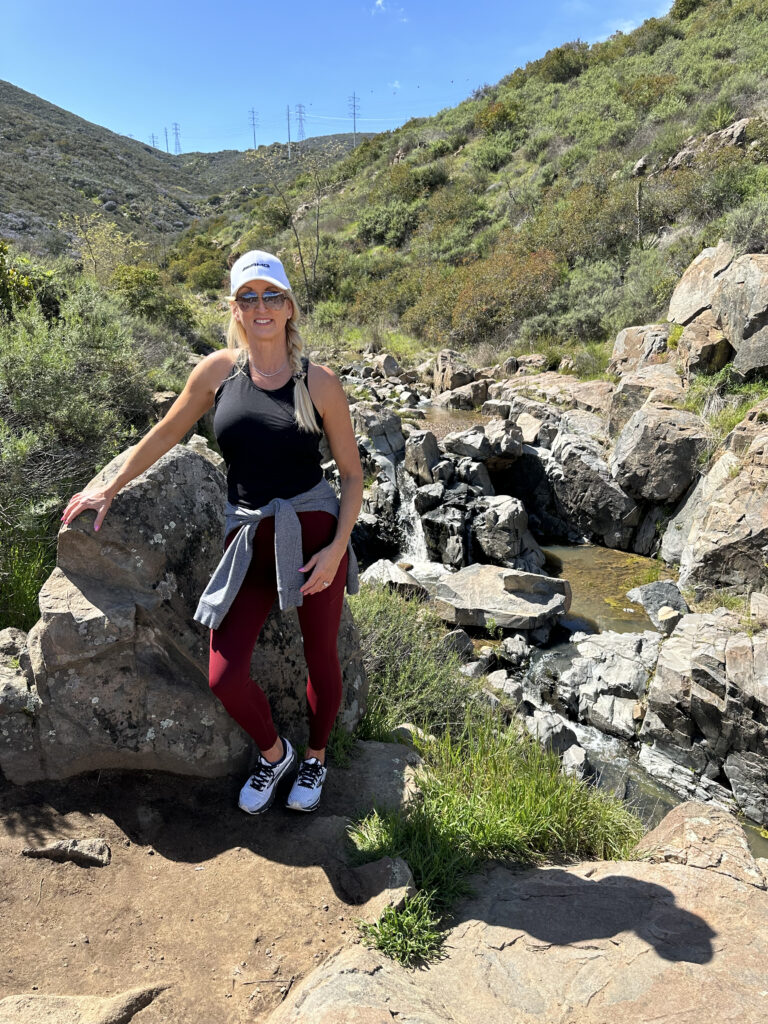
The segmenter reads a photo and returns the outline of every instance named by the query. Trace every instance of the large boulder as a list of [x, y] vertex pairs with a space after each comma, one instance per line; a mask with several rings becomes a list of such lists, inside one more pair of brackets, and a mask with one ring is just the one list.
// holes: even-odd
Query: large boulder
[[675, 289], [671, 298], [668, 319], [682, 325], [686, 325], [712, 306], [718, 280], [734, 260], [735, 252], [730, 244], [721, 240], [716, 247], [705, 248], [693, 261], [683, 274]]
[[508, 629], [531, 630], [553, 621], [570, 607], [571, 593], [568, 581], [488, 565], [473, 564], [442, 578], [432, 593], [434, 605], [441, 618], [453, 625], [483, 627], [499, 626]]
[[734, 350], [716, 320], [711, 310], [706, 310], [687, 325], [680, 336], [677, 351], [678, 363], [686, 377], [695, 374], [715, 374], [734, 358]]
[[414, 430], [410, 434], [405, 445], [405, 469], [419, 485], [431, 484], [433, 480], [432, 473], [433, 468], [440, 460], [440, 453], [435, 436], [432, 432], [427, 430], [421, 431]]
[[458, 569], [467, 564], [466, 538], [467, 526], [467, 514], [464, 508], [453, 506], [438, 507], [424, 514], [421, 519], [429, 560]]
[[470, 384], [474, 379], [473, 373], [466, 365], [459, 354], [451, 350], [446, 349], [440, 351], [435, 358], [433, 372], [433, 382], [434, 392], [438, 394]]
[[350, 407], [355, 434], [374, 450], [393, 460], [402, 456], [405, 444], [400, 417], [385, 406], [377, 403], [358, 402]]
[[619, 436], [610, 463], [611, 475], [624, 491], [638, 499], [658, 503], [674, 503], [684, 494], [696, 475], [698, 459], [707, 442], [708, 435], [707, 426], [699, 416], [670, 406], [653, 406], [645, 405], [632, 415]]
[[447, 408], [471, 410], [480, 408], [486, 400], [488, 389], [488, 380], [480, 379], [450, 390], [442, 392], [434, 399], [434, 405], [440, 408]]
[[665, 361], [668, 357], [667, 342], [671, 327], [667, 324], [654, 324], [624, 328], [616, 337], [609, 366], [609, 372], [620, 374], [636, 370], [645, 364]]
[[685, 396], [682, 382], [674, 367], [669, 363], [647, 365], [622, 377], [612, 394], [608, 417], [608, 431], [613, 437], [619, 433], [634, 413], [647, 403], [654, 404], [670, 404], [682, 402]]
[[[40, 750], [36, 766], [13, 750], [13, 745], [0, 744], [0, 767], [12, 781], [20, 783], [45, 778], [62, 778], [87, 770], [103, 768], [153, 769], [209, 777], [243, 768], [253, 745], [207, 688], [209, 631], [192, 621], [197, 601], [221, 555], [225, 482], [223, 476], [205, 457], [178, 445], [118, 493], [99, 533], [93, 531], [93, 514], [85, 513], [59, 532], [57, 567], [40, 591], [41, 618], [28, 635], [28, 645], [37, 699], [32, 732], [24, 741]], [[299, 741], [306, 733], [306, 671], [297, 619], [294, 613], [271, 616], [253, 653], [252, 675], [266, 684], [276, 720]], [[357, 633], [349, 611], [345, 609], [338, 643], [346, 685], [341, 718], [351, 728], [365, 711], [366, 686]], [[113, 477], [126, 457], [124, 452], [87, 486], [102, 484]]]
[[568, 416], [564, 417], [559, 430], [552, 444], [551, 457], [544, 462], [545, 473], [556, 498], [557, 514], [574, 528], [578, 529], [585, 538], [596, 538], [608, 547], [626, 549], [630, 546], [632, 535], [641, 518], [641, 509], [636, 500], [624, 491], [611, 476], [603, 444], [593, 436], [574, 427]]
[[528, 517], [522, 502], [510, 496], [500, 495], [479, 499], [474, 506], [475, 511], [470, 533], [473, 555], [486, 561], [499, 565], [530, 570], [535, 564], [537, 571], [545, 562], [544, 554], [528, 531]]

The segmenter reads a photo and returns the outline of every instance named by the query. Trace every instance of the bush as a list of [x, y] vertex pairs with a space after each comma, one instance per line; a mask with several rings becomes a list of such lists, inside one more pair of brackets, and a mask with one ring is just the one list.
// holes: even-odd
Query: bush
[[345, 303], [337, 300], [327, 300], [316, 304], [313, 310], [312, 317], [315, 324], [322, 329], [330, 329], [337, 328], [343, 321], [346, 315], [347, 309]]
[[385, 244], [392, 247], [400, 247], [415, 228], [419, 218], [419, 205], [396, 200], [385, 204], [376, 204], [363, 211], [358, 223], [358, 230], [361, 239], [368, 244]]
[[535, 63], [537, 73], [545, 82], [554, 83], [565, 83], [578, 76], [585, 70], [589, 63], [589, 45], [578, 39], [548, 51], [545, 56]]
[[505, 131], [479, 140], [472, 151], [472, 160], [475, 167], [482, 172], [494, 172], [509, 162], [514, 155], [520, 140], [516, 134], [510, 131]]
[[669, 13], [671, 18], [682, 20], [686, 18], [696, 10], [705, 4], [708, 0], [675, 0]]
[[760, 196], [751, 199], [725, 216], [718, 231], [741, 253], [761, 253], [768, 252], [768, 197]]

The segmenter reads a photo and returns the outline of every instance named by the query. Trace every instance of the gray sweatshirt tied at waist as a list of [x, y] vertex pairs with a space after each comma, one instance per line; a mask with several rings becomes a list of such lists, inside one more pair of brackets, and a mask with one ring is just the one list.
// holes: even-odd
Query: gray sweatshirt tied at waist
[[[288, 499], [277, 498], [258, 509], [253, 510], [227, 502], [224, 541], [235, 526], [242, 526], [225, 552], [201, 598], [194, 616], [195, 620], [212, 629], [219, 627], [230, 607], [246, 575], [252, 559], [252, 541], [255, 530], [263, 519], [273, 515], [275, 519], [275, 559], [279, 605], [281, 610], [303, 605], [303, 596], [300, 589], [308, 577], [299, 571], [303, 564], [302, 537], [298, 513], [306, 511], [328, 511], [338, 519], [339, 501], [328, 480], [322, 479], [319, 483], [307, 491]], [[346, 583], [347, 592], [354, 595], [359, 591], [358, 564], [350, 542], [346, 548], [349, 556]]]

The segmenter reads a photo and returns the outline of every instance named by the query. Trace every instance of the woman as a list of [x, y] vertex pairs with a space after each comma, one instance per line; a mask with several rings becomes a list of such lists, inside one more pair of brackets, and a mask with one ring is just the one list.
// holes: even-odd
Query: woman
[[[310, 728], [309, 741], [286, 805], [302, 812], [316, 809], [326, 776], [325, 748], [342, 699], [342, 681], [336, 646], [345, 585], [353, 594], [357, 588], [357, 566], [348, 540], [361, 507], [363, 476], [346, 397], [333, 371], [302, 358], [303, 343], [296, 327], [299, 311], [281, 261], [266, 252], [250, 251], [232, 265], [228, 348], [205, 357], [193, 370], [184, 389], [164, 418], [137, 444], [113, 481], [104, 488], [73, 495], [61, 518], [67, 525], [87, 507], [97, 511], [93, 529], [98, 530], [117, 492], [169, 450], [215, 403], [214, 430], [227, 466], [227, 497], [224, 554], [198, 606], [194, 619], [211, 627], [209, 673], [210, 688], [260, 749], [257, 765], [240, 792], [239, 806], [249, 814], [259, 814], [271, 806], [278, 781], [296, 765], [296, 755], [291, 743], [276, 732], [266, 694], [248, 677], [252, 650], [276, 596], [282, 608], [297, 606], [309, 672], [307, 694]], [[342, 481], [340, 502], [323, 476], [319, 443], [324, 430]]]

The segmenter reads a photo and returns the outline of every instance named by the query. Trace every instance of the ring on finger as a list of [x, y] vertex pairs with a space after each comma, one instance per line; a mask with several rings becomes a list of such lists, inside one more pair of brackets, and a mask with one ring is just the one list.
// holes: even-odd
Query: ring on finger
[[330, 584], [330, 582], [328, 581], [324, 581], [322, 585], [327, 588]]

